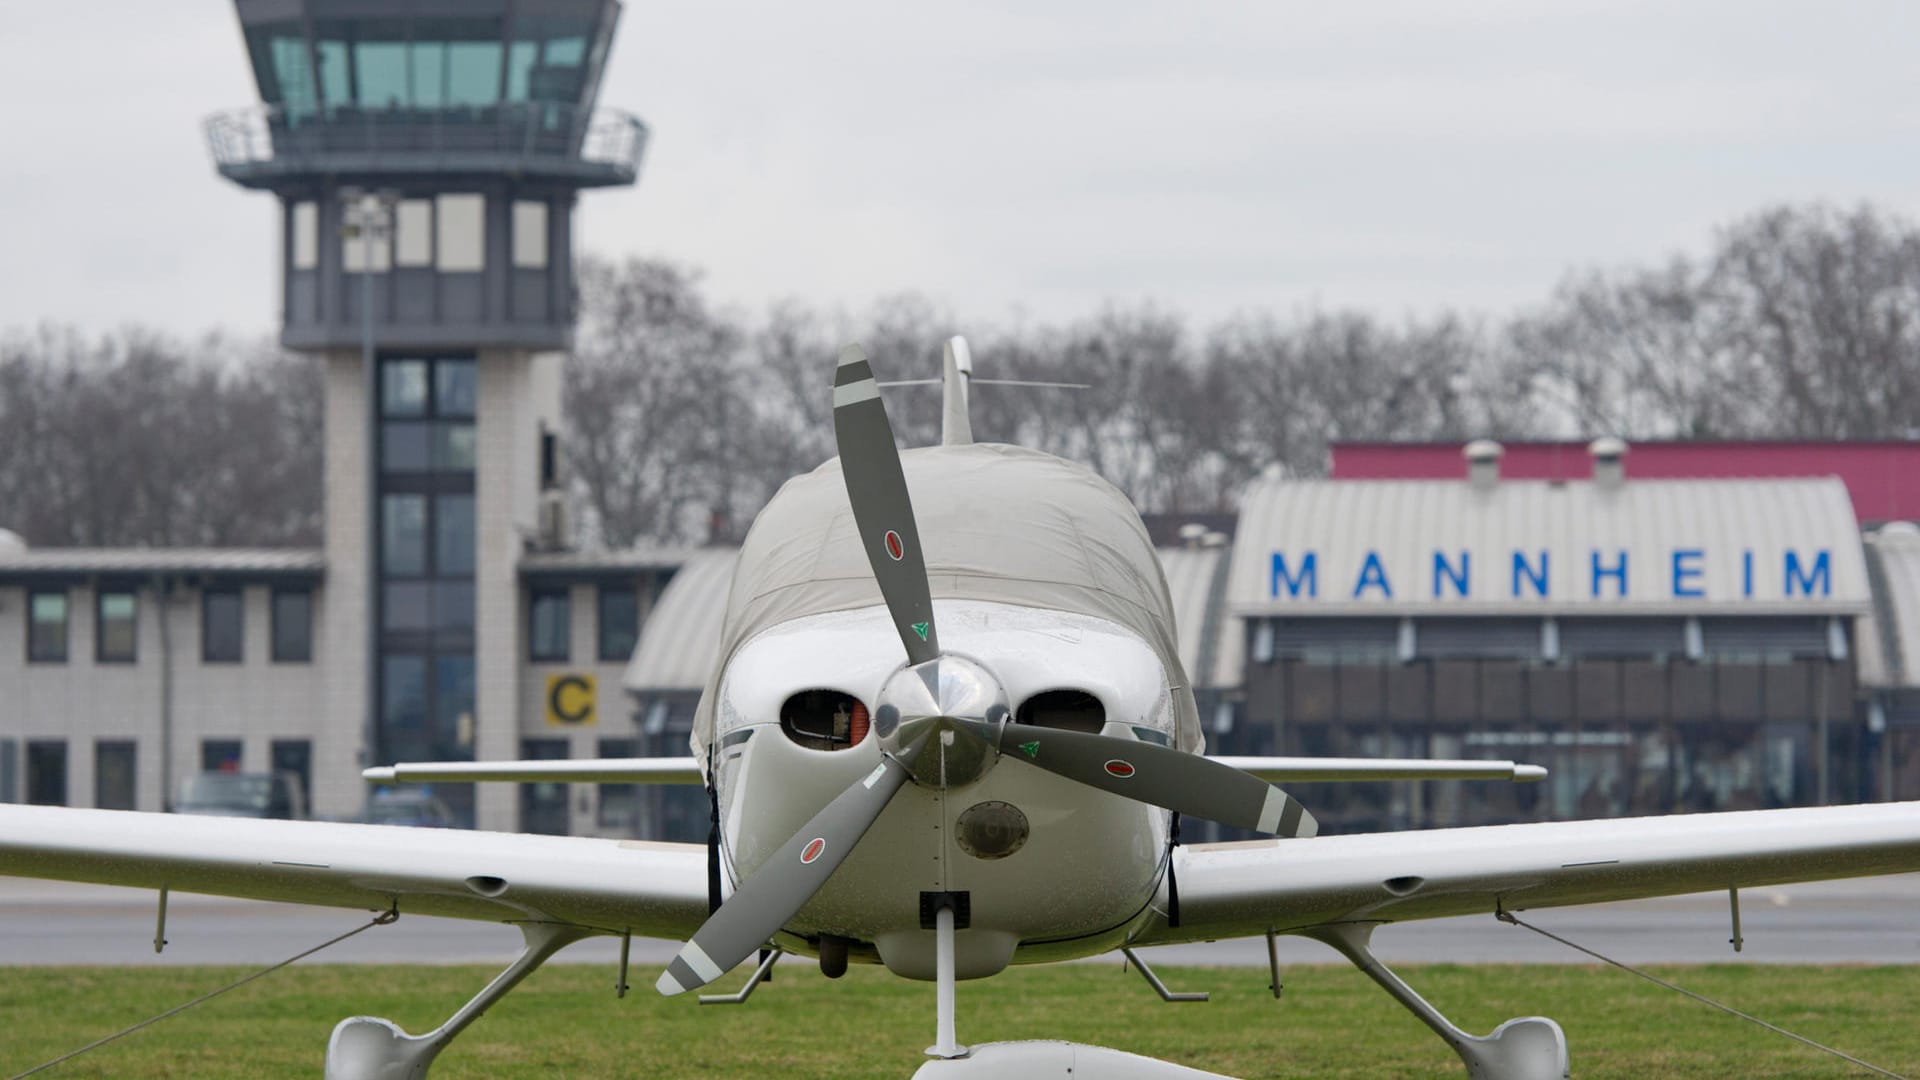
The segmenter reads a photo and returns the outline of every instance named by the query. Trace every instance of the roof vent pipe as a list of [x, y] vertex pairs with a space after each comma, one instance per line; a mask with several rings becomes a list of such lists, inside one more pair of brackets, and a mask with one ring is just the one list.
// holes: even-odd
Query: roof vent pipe
[[1627, 443], [1618, 438], [1604, 435], [1590, 443], [1588, 448], [1592, 461], [1592, 478], [1596, 486], [1603, 490], [1617, 490], [1624, 482], [1624, 459], [1628, 451]]
[[1468, 443], [1461, 451], [1468, 464], [1467, 476], [1473, 489], [1483, 491], [1491, 490], [1498, 484], [1500, 460], [1505, 451], [1499, 443], [1485, 439], [1477, 439]]

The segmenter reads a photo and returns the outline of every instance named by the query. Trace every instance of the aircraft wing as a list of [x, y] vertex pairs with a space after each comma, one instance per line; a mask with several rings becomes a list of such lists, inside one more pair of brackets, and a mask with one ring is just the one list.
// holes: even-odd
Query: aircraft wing
[[1181, 925], [1170, 929], [1162, 916], [1135, 944], [1159, 944], [1301, 930], [1330, 923], [1409, 920], [1653, 897], [1741, 887], [1920, 871], [1920, 802], [1910, 802], [1414, 831], [1184, 846], [1173, 852]]
[[618, 933], [687, 939], [708, 916], [705, 846], [374, 825], [285, 821], [12, 805], [0, 807], [0, 874], [209, 894], [264, 900], [495, 921], [556, 921]]

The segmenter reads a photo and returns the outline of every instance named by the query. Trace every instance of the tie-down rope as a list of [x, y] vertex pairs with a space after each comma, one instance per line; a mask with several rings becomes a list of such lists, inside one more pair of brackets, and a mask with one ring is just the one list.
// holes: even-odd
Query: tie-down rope
[[75, 1058], [183, 1012], [375, 927], [392, 923], [399, 917], [398, 909], [390, 909], [364, 924], [275, 964], [251, 973], [233, 982], [204, 994], [13, 1076], [8, 1080], [21, 1080]]
[[1617, 968], [1716, 1009], [1847, 1061], [1874, 1073], [1897, 1080], [1907, 1080], [1907, 1078], [1836, 1049], [1748, 1014], [1662, 979], [1650, 973], [1604, 955], [1520, 919], [1504, 909], [1497, 909], [1495, 915], [1501, 921], [1525, 928]]

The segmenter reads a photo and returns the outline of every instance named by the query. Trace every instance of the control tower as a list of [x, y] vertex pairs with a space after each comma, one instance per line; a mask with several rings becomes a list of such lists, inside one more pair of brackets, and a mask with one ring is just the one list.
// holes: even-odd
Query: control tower
[[[527, 615], [516, 575], [521, 553], [542, 531], [542, 497], [559, 484], [561, 363], [574, 323], [572, 215], [581, 189], [634, 184], [647, 134], [637, 118], [595, 105], [620, 7], [618, 0], [235, 0], [261, 101], [208, 119], [205, 130], [219, 174], [246, 188], [271, 192], [280, 201], [282, 344], [323, 357], [326, 367], [325, 523], [326, 588], [317, 647], [328, 655], [327, 731], [316, 734], [316, 777], [353, 777], [356, 765], [380, 762], [515, 757]], [[461, 817], [484, 828], [514, 828], [513, 789], [442, 791]], [[317, 783], [313, 803], [320, 814], [357, 813], [365, 793], [338, 780]]]

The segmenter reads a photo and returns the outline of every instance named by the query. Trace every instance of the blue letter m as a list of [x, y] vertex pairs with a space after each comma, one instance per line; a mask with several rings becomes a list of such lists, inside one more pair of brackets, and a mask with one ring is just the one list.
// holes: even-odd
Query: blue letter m
[[1303, 558], [1297, 575], [1289, 572], [1285, 556], [1279, 552], [1274, 552], [1271, 559], [1270, 596], [1277, 598], [1284, 582], [1289, 596], [1298, 598], [1304, 585], [1308, 598], [1317, 598], [1317, 553], [1308, 551]]
[[1798, 553], [1790, 549], [1785, 554], [1785, 594], [1790, 597], [1794, 595], [1797, 588], [1801, 595], [1812, 596], [1817, 583], [1820, 596], [1831, 596], [1831, 586], [1830, 559], [1828, 550], [1820, 550], [1815, 557], [1810, 570], [1803, 570]]

